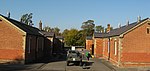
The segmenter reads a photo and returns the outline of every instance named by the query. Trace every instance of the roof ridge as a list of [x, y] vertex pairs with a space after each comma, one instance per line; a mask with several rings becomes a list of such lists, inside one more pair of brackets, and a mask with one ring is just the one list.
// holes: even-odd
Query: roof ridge
[[[136, 21], [136, 22], [129, 23], [128, 27], [129, 26], [134, 24], [138, 24], [150, 18], [146, 18], [144, 19], [143, 19], [139, 22]], [[119, 28], [116, 28], [112, 30], [119, 29], [125, 27], [127, 27], [127, 25], [124, 25]]]
[[15, 19], [9, 18], [5, 16], [1, 15], [4, 17], [10, 20], [12, 20], [21, 24], [22, 25], [27, 25], [25, 26], [31, 27], [37, 29], [38, 29], [38, 28], [28, 25]]

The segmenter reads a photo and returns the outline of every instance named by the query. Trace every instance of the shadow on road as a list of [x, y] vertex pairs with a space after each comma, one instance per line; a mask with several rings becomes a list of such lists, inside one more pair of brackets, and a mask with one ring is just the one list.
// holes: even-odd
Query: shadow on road
[[66, 61], [66, 53], [62, 54], [55, 54], [51, 56], [47, 57], [43, 57], [40, 59], [28, 64], [9, 64], [11, 63], [0, 64], [0, 71], [14, 71], [27, 70], [34, 70], [38, 69], [42, 66], [49, 63], [53, 62]]
[[44, 57], [34, 62], [35, 63], [49, 63], [53, 62], [66, 61], [66, 53], [62, 54], [53, 54], [53, 55], [48, 57]]

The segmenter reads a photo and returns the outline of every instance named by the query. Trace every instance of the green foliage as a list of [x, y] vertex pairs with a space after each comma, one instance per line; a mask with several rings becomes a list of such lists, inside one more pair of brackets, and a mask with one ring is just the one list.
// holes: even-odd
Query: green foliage
[[53, 30], [55, 33], [55, 35], [58, 35], [56, 36], [61, 35], [60, 30], [58, 27], [54, 27]]
[[92, 36], [94, 32], [94, 29], [95, 25], [93, 20], [89, 20], [85, 22], [83, 22], [81, 27], [84, 31], [87, 37], [88, 36]]
[[71, 46], [80, 46], [84, 45], [85, 38], [84, 40], [83, 36], [83, 32], [81, 31], [76, 30], [78, 29], [69, 29], [71, 30], [65, 29], [62, 34], [64, 36], [64, 40], [66, 44], [66, 45]]
[[96, 32], [100, 32], [103, 33], [104, 31], [104, 26], [103, 28], [100, 24], [99, 26], [96, 26]]
[[49, 32], [51, 32], [51, 27], [47, 26], [46, 26], [42, 28], [44, 29], [42, 30]]
[[21, 20], [20, 18], [20, 22], [24, 23], [31, 26], [33, 25], [32, 21], [32, 17], [33, 13], [28, 13], [30, 14], [26, 14], [22, 15]]
[[46, 26], [42, 29], [45, 31], [50, 32], [54, 32], [56, 36], [60, 36], [61, 35], [60, 30], [58, 27], [51, 28], [50, 26]]

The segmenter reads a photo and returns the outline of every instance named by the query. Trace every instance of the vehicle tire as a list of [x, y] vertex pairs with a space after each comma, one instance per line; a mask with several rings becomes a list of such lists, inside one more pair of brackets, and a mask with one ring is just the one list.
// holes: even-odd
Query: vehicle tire
[[80, 61], [79, 64], [79, 66], [82, 66], [82, 61]]
[[84, 62], [82, 68], [85, 69], [86, 69], [86, 64]]
[[67, 66], [69, 66], [69, 61], [67, 61]]

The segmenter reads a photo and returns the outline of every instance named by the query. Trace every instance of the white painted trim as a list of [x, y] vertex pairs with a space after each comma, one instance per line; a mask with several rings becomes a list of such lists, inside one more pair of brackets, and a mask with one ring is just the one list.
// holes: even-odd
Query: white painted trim
[[24, 64], [25, 62], [25, 58], [26, 46], [26, 36], [23, 36], [23, 47], [22, 45], [23, 49], [23, 53], [22, 54], [24, 62], [23, 60]]
[[114, 44], [114, 54], [116, 57], [117, 53], [117, 41], [115, 41]]
[[120, 35], [125, 35], [127, 33], [140, 26], [144, 23], [146, 22], [150, 22], [150, 19], [149, 19], [147, 20], [146, 20], [140, 23], [134, 27], [123, 33]]
[[97, 48], [96, 50], [97, 44], [96, 43], [96, 39], [94, 39], [94, 55], [98, 54], [96, 52]]
[[122, 38], [119, 38], [118, 49], [118, 65], [116, 66], [120, 66], [121, 64], [121, 54], [122, 48], [121, 50], [122, 46]]
[[107, 52], [110, 53], [110, 41], [108, 41], [107, 46]]

